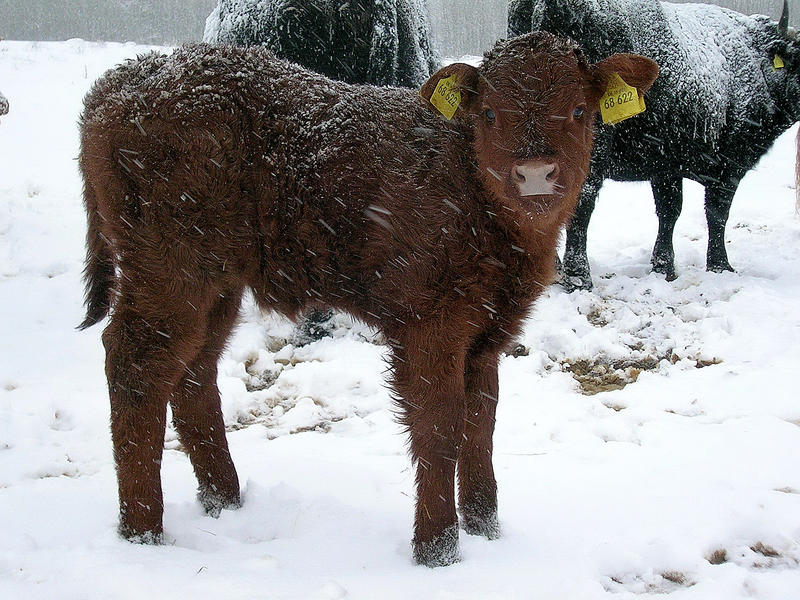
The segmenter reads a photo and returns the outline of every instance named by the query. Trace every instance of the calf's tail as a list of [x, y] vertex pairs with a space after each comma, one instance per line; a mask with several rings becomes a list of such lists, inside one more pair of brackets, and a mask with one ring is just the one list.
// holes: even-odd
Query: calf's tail
[[85, 286], [85, 296], [86, 316], [84, 320], [77, 328], [82, 330], [96, 324], [108, 314], [110, 308], [112, 287], [115, 279], [115, 271], [112, 253], [107, 239], [102, 232], [102, 220], [97, 208], [96, 197], [87, 182], [84, 188], [84, 197], [88, 221], [88, 227], [86, 241], [86, 260], [83, 275]]

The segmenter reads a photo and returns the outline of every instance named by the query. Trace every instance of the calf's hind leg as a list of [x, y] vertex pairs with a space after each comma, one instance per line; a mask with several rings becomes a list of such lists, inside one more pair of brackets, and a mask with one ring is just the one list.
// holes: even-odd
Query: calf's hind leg
[[155, 543], [161, 541], [163, 506], [160, 471], [166, 421], [166, 405], [175, 385], [185, 371], [184, 365], [194, 361], [203, 335], [190, 320], [177, 318], [173, 315], [158, 315], [142, 312], [136, 306], [148, 306], [139, 289], [136, 295], [122, 292], [103, 336], [106, 353], [106, 369], [111, 407], [111, 428], [114, 457], [117, 471], [120, 512], [119, 532], [124, 537], [138, 542]]
[[217, 366], [219, 357], [236, 319], [241, 299], [241, 291], [218, 298], [209, 314], [204, 343], [194, 361], [186, 367], [184, 375], [175, 388], [170, 400], [174, 424], [182, 444], [189, 456], [198, 482], [198, 498], [208, 514], [217, 517], [223, 508], [234, 508], [240, 505], [239, 484], [238, 477], [228, 448], [217, 383]]

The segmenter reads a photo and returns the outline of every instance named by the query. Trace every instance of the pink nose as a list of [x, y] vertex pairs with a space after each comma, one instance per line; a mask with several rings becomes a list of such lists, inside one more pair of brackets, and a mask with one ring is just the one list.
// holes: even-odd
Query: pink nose
[[557, 163], [551, 163], [537, 160], [533, 160], [518, 164], [512, 167], [511, 174], [512, 180], [517, 186], [521, 196], [542, 195], [554, 194], [557, 179], [560, 172], [560, 169]]

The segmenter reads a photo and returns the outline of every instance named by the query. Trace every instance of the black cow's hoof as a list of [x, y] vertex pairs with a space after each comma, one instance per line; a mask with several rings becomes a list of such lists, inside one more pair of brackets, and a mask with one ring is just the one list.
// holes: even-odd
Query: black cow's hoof
[[677, 275], [674, 264], [674, 260], [670, 258], [662, 259], [654, 256], [651, 260], [651, 263], [653, 272], [665, 275], [666, 280], [671, 282], [677, 279]]
[[327, 309], [325, 310], [310, 310], [304, 316], [302, 321], [295, 329], [291, 342], [297, 347], [301, 347], [331, 336], [334, 328], [333, 320], [334, 314], [332, 310]]
[[559, 282], [566, 292], [570, 293], [577, 290], [589, 291], [593, 289], [593, 284], [590, 276], [571, 275], [565, 274]]
[[448, 528], [438, 537], [430, 541], [424, 542], [415, 541], [413, 544], [413, 552], [414, 560], [419, 564], [431, 568], [447, 566], [456, 563], [460, 561], [460, 556], [458, 538], [458, 527], [455, 525]]
[[711, 263], [707, 264], [707, 271], [712, 272], [719, 273], [726, 272], [735, 272], [735, 271], [728, 261], [718, 263]]
[[665, 275], [666, 281], [670, 282], [677, 280], [677, 274], [674, 267], [668, 266], [662, 266], [654, 264], [652, 268], [653, 272]]

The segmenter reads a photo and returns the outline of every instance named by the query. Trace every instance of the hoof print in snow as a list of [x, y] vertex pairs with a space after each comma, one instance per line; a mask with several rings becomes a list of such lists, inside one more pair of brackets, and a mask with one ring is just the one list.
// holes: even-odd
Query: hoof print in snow
[[444, 531], [443, 534], [433, 540], [426, 542], [414, 542], [413, 549], [414, 560], [419, 564], [431, 568], [447, 566], [459, 562], [461, 557], [460, 556], [458, 538], [458, 526], [451, 526]]

